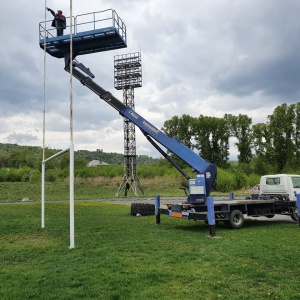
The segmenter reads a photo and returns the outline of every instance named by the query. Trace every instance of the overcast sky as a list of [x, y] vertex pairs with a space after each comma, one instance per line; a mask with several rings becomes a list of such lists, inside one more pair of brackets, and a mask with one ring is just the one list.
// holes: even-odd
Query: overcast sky
[[[114, 56], [140, 51], [142, 56], [143, 87], [135, 89], [135, 110], [155, 126], [161, 128], [164, 122], [176, 115], [186, 114], [196, 117], [200, 115], [222, 117], [226, 112], [234, 115], [245, 114], [253, 118], [253, 123], [265, 122], [276, 106], [285, 103], [291, 104], [300, 101], [300, 38], [300, 0], [117, 0], [73, 0], [73, 16], [113, 8], [127, 26], [127, 48], [77, 57], [79, 61], [89, 67], [96, 77], [95, 81], [122, 101], [122, 91], [114, 90]], [[28, 2], [24, 0], [12, 1], [3, 0], [0, 12], [1, 34], [0, 57], [1, 82], [0, 89], [0, 143], [15, 143], [22, 145], [43, 146], [44, 64], [44, 52], [39, 46], [39, 22], [45, 21], [45, 4], [54, 10], [61, 9], [66, 16], [70, 16], [70, 2], [54, 0]], [[81, 149], [123, 153], [123, 121], [118, 113], [75, 79], [73, 85], [74, 119], [74, 137], [75, 151]], [[70, 145], [70, 83], [70, 76], [64, 69], [64, 61], [47, 55], [46, 62], [46, 147], [64, 149]], [[137, 155], [161, 156], [136, 128]], [[231, 147], [230, 156], [234, 158], [237, 149]], [[47, 21], [53, 17], [47, 11]]]

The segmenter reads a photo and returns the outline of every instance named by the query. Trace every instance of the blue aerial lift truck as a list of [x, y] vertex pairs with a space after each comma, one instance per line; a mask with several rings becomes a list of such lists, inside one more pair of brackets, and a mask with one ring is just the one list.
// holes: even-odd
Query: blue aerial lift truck
[[[103, 100], [117, 110], [121, 116], [127, 118], [139, 128], [151, 144], [182, 174], [188, 181], [187, 201], [177, 204], [168, 204], [166, 209], [160, 208], [160, 213], [168, 215], [172, 217], [207, 222], [209, 213], [208, 209], [207, 200], [213, 187], [217, 173], [217, 168], [216, 164], [208, 162], [182, 143], [175, 137], [171, 138], [129, 107], [126, 106], [109, 92], [94, 82], [92, 73], [85, 67], [73, 61], [72, 66], [72, 73], [75, 78], [95, 93]], [[215, 221], [224, 221], [229, 227], [237, 229], [242, 227], [244, 223], [244, 215], [253, 216], [265, 216], [271, 219], [275, 214], [290, 215], [295, 222], [298, 219], [295, 201], [263, 200], [249, 200], [231, 201], [217, 201], [213, 204]], [[195, 177], [191, 178], [162, 148], [162, 146], [187, 163], [195, 173]], [[67, 64], [65, 70], [70, 72], [71, 64]]]
[[[81, 55], [123, 48], [127, 47], [126, 40], [126, 26], [114, 10], [105, 10], [105, 11], [75, 16], [75, 32], [73, 36], [73, 52], [70, 56], [70, 34], [54, 37], [52, 33], [42, 21], [40, 25], [40, 47], [50, 55], [57, 58], [64, 58], [66, 71], [71, 72], [74, 77], [108, 104], [118, 111], [121, 116], [128, 119], [137, 126], [152, 145], [188, 180], [188, 190], [186, 202], [178, 204], [167, 204], [167, 208], [159, 208], [159, 212], [177, 218], [181, 218], [199, 221], [208, 221], [208, 217], [213, 211], [214, 221], [223, 221], [233, 228], [239, 228], [243, 226], [245, 214], [249, 216], [265, 216], [270, 218], [277, 214], [290, 215], [293, 220], [299, 220], [295, 201], [265, 200], [219, 201], [212, 204], [214, 210], [208, 209], [211, 205], [210, 196], [217, 174], [217, 168], [216, 164], [208, 162], [182, 143], [175, 137], [171, 138], [132, 109], [121, 102], [110, 93], [94, 82], [94, 75], [90, 70], [74, 58]], [[162, 146], [189, 165], [196, 175], [192, 179], [162, 148]], [[112, 23], [105, 27], [96, 25], [108, 20]], [[93, 24], [92, 29], [85, 30], [87, 24]], [[82, 25], [85, 31], [77, 31]], [[92, 20], [87, 19], [90, 15]], [[209, 199], [210, 205], [206, 204]], [[106, 16], [101, 17], [102, 13]]]

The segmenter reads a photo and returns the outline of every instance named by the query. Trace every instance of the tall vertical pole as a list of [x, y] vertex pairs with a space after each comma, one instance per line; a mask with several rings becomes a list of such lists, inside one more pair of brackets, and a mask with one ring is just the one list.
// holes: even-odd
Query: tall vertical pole
[[[42, 192], [41, 210], [41, 228], [44, 228], [45, 226], [45, 164], [46, 163], [42, 162], [42, 189], [41, 194]], [[43, 159], [44, 161], [44, 158]]]
[[74, 153], [73, 130], [73, 100], [72, 85], [73, 69], [72, 65], [73, 57], [73, 45], [72, 41], [73, 27], [72, 1], [73, 0], [70, 0], [70, 249], [76, 248], [75, 247], [75, 238], [74, 205]]
[[[45, 158], [45, 124], [46, 104], [46, 36], [47, 32], [46, 31], [46, 13], [47, 1], [45, 0], [45, 4], [44, 33], [44, 97], [43, 118], [43, 148], [42, 159], [44, 162]], [[45, 228], [45, 165], [46, 164], [42, 163], [42, 175], [41, 204], [41, 228]]]

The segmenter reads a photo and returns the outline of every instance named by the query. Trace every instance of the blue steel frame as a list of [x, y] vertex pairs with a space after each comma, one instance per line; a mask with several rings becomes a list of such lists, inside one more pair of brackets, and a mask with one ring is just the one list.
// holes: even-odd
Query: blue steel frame
[[[137, 126], [146, 136], [149, 135], [164, 147], [169, 150], [192, 167], [197, 174], [196, 179], [198, 174], [202, 174], [205, 179], [204, 186], [205, 194], [200, 198], [204, 199], [209, 195], [216, 177], [217, 171], [217, 167], [215, 164], [207, 162], [201, 157], [185, 145], [179, 141], [176, 137], [171, 138], [169, 137], [137, 113], [130, 108], [126, 107], [124, 110], [120, 111], [121, 115], [127, 118]], [[193, 197], [188, 201], [194, 202], [198, 201], [198, 198], [192, 199]]]

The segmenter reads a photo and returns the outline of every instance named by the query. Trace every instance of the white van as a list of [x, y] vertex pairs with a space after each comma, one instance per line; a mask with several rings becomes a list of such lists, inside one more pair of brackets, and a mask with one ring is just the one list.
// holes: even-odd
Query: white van
[[260, 184], [260, 194], [259, 198], [264, 199], [285, 200], [296, 201], [295, 192], [300, 195], [300, 175], [286, 174], [277, 174], [275, 175], [266, 175], [261, 177]]

